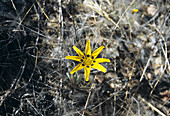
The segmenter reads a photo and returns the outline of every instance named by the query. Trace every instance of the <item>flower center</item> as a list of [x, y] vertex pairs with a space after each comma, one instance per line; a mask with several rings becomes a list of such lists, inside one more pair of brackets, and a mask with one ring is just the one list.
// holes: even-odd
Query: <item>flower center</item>
[[92, 64], [92, 60], [89, 56], [88, 58], [84, 59], [84, 64], [87, 66]]

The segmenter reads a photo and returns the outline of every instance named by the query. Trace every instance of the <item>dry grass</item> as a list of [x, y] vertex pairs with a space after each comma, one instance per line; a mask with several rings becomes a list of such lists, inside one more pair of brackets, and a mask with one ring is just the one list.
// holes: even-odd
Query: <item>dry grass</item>
[[[2, 0], [0, 3], [0, 77], [0, 115], [34, 115], [77, 116], [81, 115], [90, 116], [150, 116], [163, 116], [170, 115], [169, 111], [170, 105], [170, 75], [169, 54], [170, 50], [169, 17], [169, 0], [154, 0], [150, 1], [134, 0], [66, 0], [63, 1], [59, 0], [23, 0], [19, 1], [9, 0]], [[73, 76], [69, 72], [76, 66], [77, 62], [65, 60], [65, 56], [70, 55], [76, 55], [75, 51], [71, 47], [75, 45], [83, 51], [85, 47], [86, 39], [90, 39], [93, 52], [99, 46], [104, 45], [106, 49], [103, 50], [99, 57], [108, 57], [112, 62], [102, 64], [109, 70], [105, 74], [96, 70], [92, 70], [89, 83], [84, 81], [84, 71], [76, 72]], [[133, 9], [139, 9], [139, 12], [133, 12]]]

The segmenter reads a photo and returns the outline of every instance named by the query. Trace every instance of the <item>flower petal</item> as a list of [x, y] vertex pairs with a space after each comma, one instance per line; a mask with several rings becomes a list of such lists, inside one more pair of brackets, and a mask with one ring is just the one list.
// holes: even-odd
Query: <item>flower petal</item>
[[79, 56], [66, 56], [65, 59], [68, 59], [76, 61], [81, 62], [81, 60]]
[[78, 55], [82, 57], [83, 55], [84, 57], [84, 53], [75, 46], [73, 46], [73, 48], [77, 53]]
[[91, 66], [87, 68], [87, 67], [84, 68], [85, 76], [85, 81], [89, 81], [89, 77], [91, 68]]
[[110, 62], [110, 59], [102, 58], [98, 58], [94, 60], [96, 61], [96, 63], [109, 62]]
[[90, 44], [90, 40], [87, 40], [86, 45], [85, 54], [87, 55], [91, 55], [91, 49]]
[[80, 63], [69, 73], [73, 74], [78, 71], [84, 68], [84, 66], [82, 66], [82, 63]]
[[94, 65], [92, 65], [92, 68], [99, 70], [105, 73], [106, 72], [106, 68], [101, 65], [102, 64], [94, 63]]
[[93, 57], [96, 58], [100, 52], [101, 52], [104, 47], [105, 46], [100, 46], [99, 48], [95, 50], [92, 54]]

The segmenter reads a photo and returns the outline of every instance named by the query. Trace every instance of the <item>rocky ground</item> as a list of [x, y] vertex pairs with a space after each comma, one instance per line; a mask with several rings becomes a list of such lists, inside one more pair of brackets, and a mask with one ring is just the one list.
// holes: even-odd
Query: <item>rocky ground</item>
[[[170, 1], [166, 0], [76, 0], [1, 0], [0, 3], [0, 115], [4, 116], [13, 115], [72, 116], [77, 116], [81, 115], [90, 116], [165, 116], [170, 115], [170, 67], [169, 63], [170, 55], [170, 22], [169, 17]], [[79, 71], [72, 75], [69, 73], [78, 63], [64, 58], [70, 56], [77, 55], [73, 48], [74, 45], [84, 52], [87, 39], [91, 41], [92, 52], [103, 44], [106, 48], [101, 52], [100, 57], [109, 58], [111, 63], [101, 63], [107, 70], [106, 74], [96, 70], [91, 71], [89, 83], [84, 81], [84, 70]]]

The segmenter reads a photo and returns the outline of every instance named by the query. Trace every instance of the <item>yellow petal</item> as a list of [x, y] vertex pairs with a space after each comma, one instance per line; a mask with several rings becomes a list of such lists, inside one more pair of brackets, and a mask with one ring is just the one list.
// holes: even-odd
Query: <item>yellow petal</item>
[[90, 40], [87, 40], [86, 45], [85, 54], [87, 55], [91, 55], [91, 49], [90, 44]]
[[85, 81], [89, 81], [89, 77], [91, 68], [91, 66], [87, 68], [87, 67], [84, 68], [85, 76]]
[[65, 59], [68, 59], [76, 61], [81, 62], [81, 60], [79, 56], [66, 56]]
[[78, 71], [84, 68], [84, 66], [82, 66], [82, 63], [79, 64], [69, 73], [73, 74]]
[[105, 46], [101, 46], [93, 52], [92, 55], [94, 58], [95, 59], [97, 57], [104, 47]]
[[138, 12], [138, 9], [133, 9], [132, 14], [135, 14], [133, 13]]
[[106, 72], [106, 68], [101, 65], [97, 63], [94, 63], [92, 66], [92, 68], [99, 70], [105, 73]]
[[96, 61], [96, 63], [109, 62], [110, 62], [110, 59], [102, 58], [98, 58], [94, 60]]
[[75, 46], [73, 46], [73, 48], [77, 53], [78, 55], [82, 57], [83, 55], [84, 57], [84, 53]]

